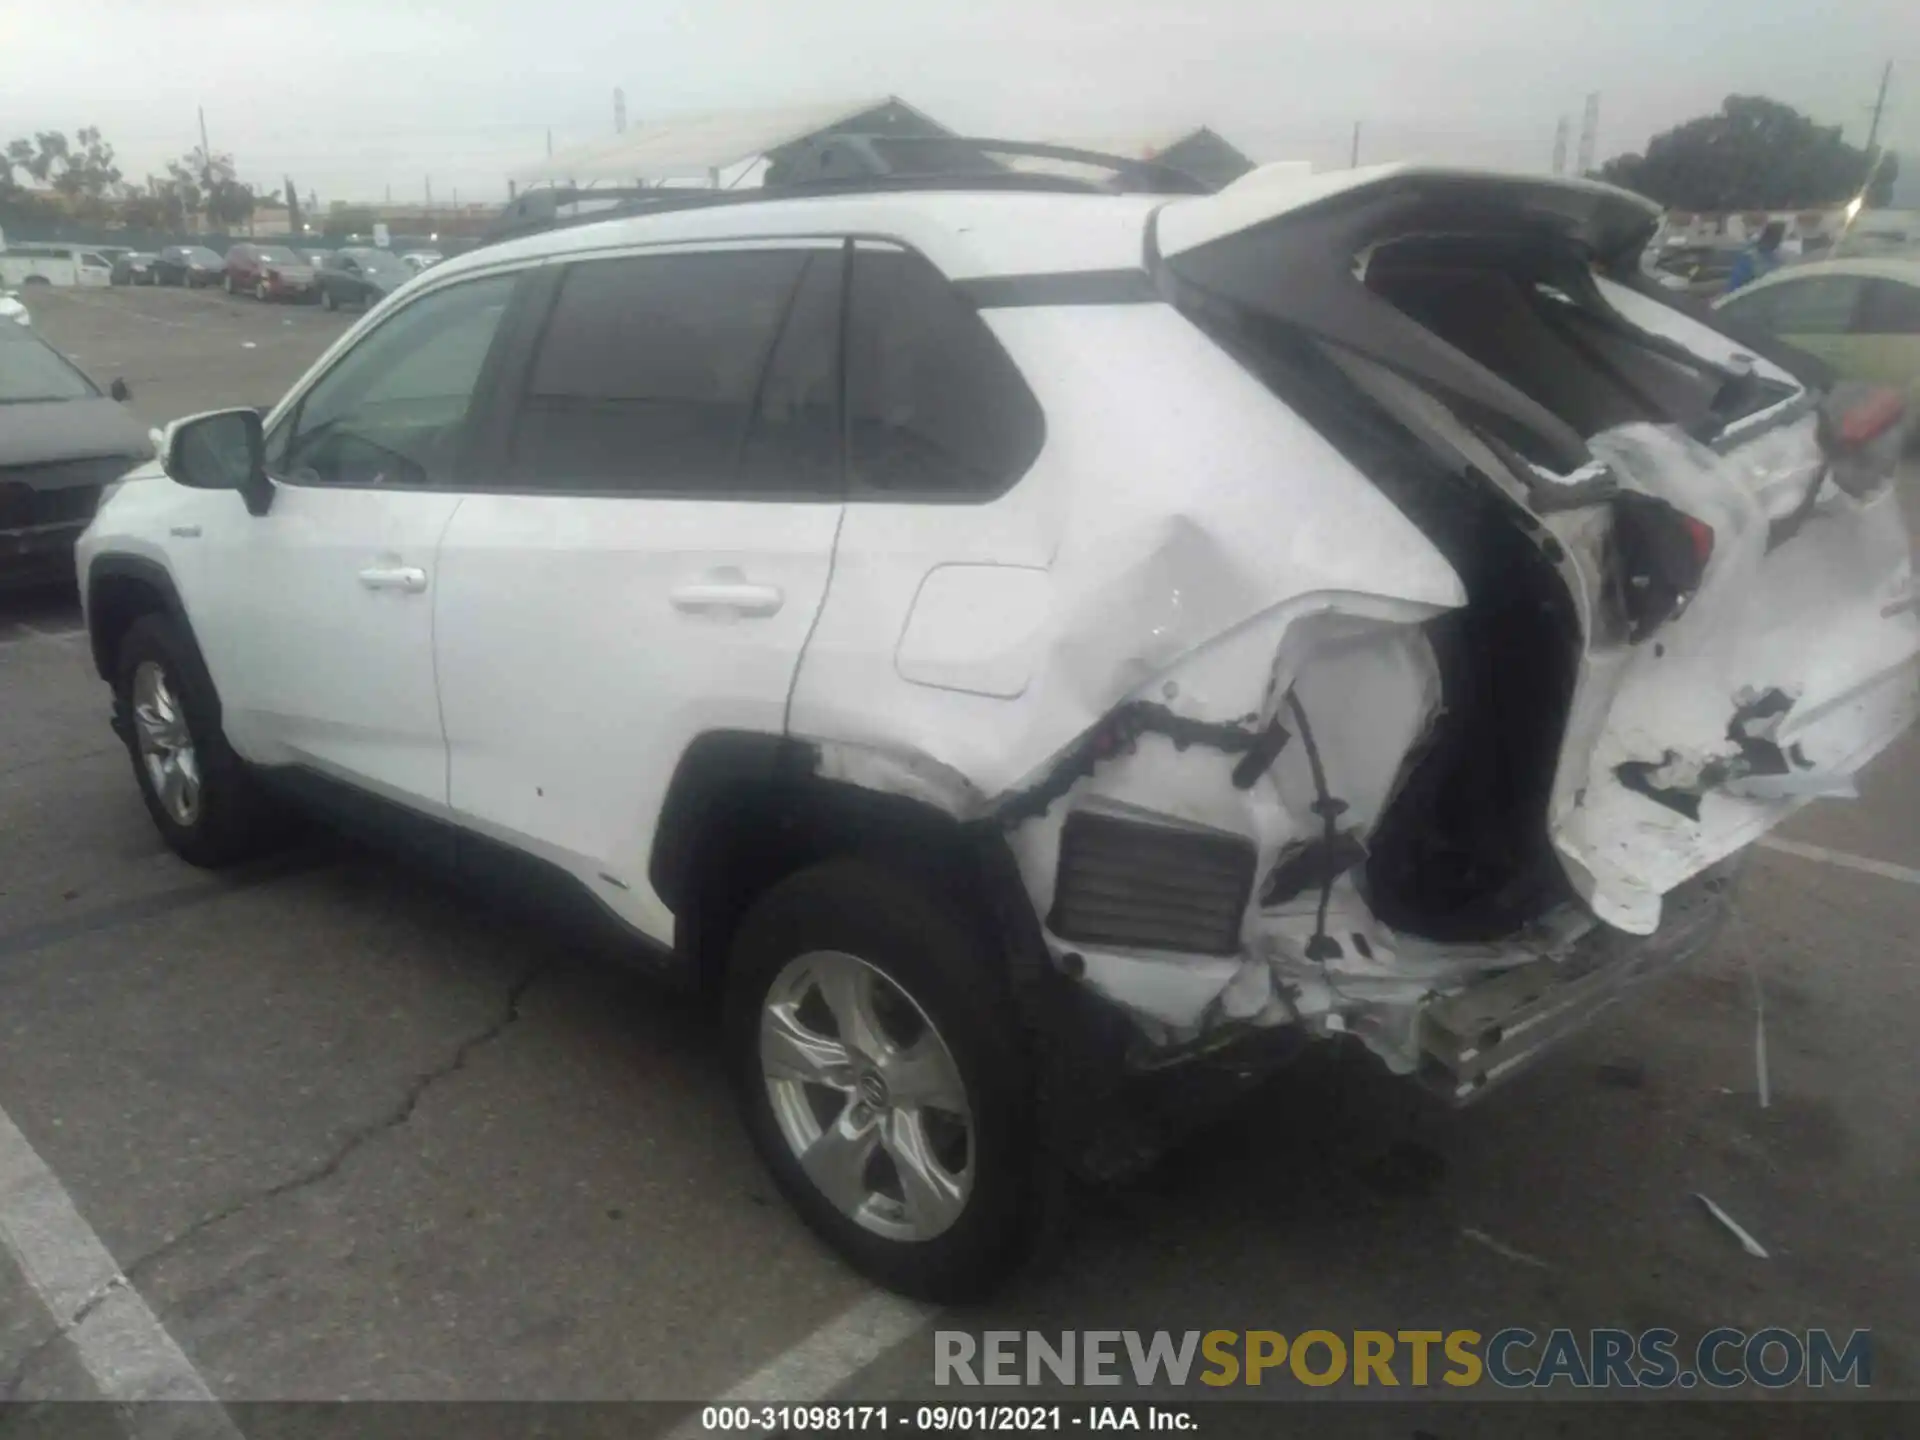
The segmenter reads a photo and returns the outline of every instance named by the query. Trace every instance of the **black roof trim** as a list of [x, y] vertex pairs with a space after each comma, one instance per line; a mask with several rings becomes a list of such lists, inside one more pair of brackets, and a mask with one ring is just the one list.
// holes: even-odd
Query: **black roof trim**
[[[809, 143], [812, 174], [805, 179], [739, 190], [680, 187], [545, 187], [526, 191], [507, 204], [495, 218], [484, 244], [607, 220], [694, 209], [836, 195], [929, 191], [994, 191], [1101, 194], [1136, 193], [1181, 195], [1211, 193], [1214, 187], [1173, 167], [1074, 147], [951, 136], [923, 137], [835, 134]], [[1114, 177], [1107, 183], [1080, 177], [1011, 169], [992, 158], [1004, 155], [1052, 160], [1107, 169]], [[915, 149], [934, 158], [923, 168], [912, 168], [893, 152]], [[613, 202], [580, 214], [561, 215], [564, 207], [593, 202]]]

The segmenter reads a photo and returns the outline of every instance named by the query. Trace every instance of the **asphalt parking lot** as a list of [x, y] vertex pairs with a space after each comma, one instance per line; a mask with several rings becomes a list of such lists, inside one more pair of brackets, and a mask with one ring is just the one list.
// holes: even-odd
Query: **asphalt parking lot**
[[[194, 1373], [219, 1399], [710, 1400], [744, 1386], [782, 1397], [928, 1398], [934, 1330], [1551, 1328], [1871, 1327], [1876, 1394], [1920, 1392], [1920, 741], [1910, 734], [1868, 772], [1858, 803], [1814, 806], [1753, 857], [1734, 922], [1709, 956], [1479, 1108], [1448, 1114], [1357, 1057], [1327, 1056], [1280, 1077], [1136, 1185], [1082, 1199], [1059, 1256], [984, 1308], [943, 1316], [877, 1294], [819, 1247], [777, 1198], [734, 1122], [706, 1015], [378, 857], [320, 841], [274, 865], [216, 879], [171, 857], [141, 808], [68, 592], [0, 595], [0, 1133], [10, 1120]], [[123, 377], [145, 421], [274, 399], [354, 318], [175, 289], [34, 296], [35, 324], [102, 384]], [[74, 1333], [0, 1253], [0, 1399], [54, 1400], [95, 1394]], [[1679, 1403], [1633, 1421], [1645, 1433], [1747, 1433]], [[1427, 1418], [1357, 1433], [1471, 1435], [1433, 1395]], [[1755, 983], [1765, 994], [1771, 1104], [1756, 1096]], [[1769, 1250], [1751, 1258], [1692, 1196], [1711, 1195]], [[1306, 1424], [1288, 1408], [1247, 1434]], [[667, 1429], [686, 1407], [644, 1421]]]

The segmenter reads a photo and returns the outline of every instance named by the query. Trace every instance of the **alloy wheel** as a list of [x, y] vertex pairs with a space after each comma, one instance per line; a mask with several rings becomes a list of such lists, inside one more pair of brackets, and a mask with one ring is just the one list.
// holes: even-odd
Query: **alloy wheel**
[[760, 1067], [776, 1124], [803, 1173], [838, 1210], [866, 1230], [894, 1241], [929, 1241], [955, 1224], [967, 1207], [974, 1179], [975, 1140], [973, 1116], [959, 1068], [938, 1029], [908, 993], [876, 967], [846, 952], [814, 951], [799, 955], [781, 970], [763, 999], [759, 1035]]
[[161, 664], [151, 660], [140, 663], [134, 675], [132, 712], [139, 753], [153, 792], [168, 816], [181, 827], [191, 827], [200, 815], [201, 779], [197, 754], [184, 712]]

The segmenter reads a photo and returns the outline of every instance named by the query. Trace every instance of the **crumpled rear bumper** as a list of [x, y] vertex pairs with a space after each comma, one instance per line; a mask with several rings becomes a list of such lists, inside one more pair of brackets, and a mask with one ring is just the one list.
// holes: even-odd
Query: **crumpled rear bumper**
[[1640, 938], [1606, 927], [1593, 928], [1566, 956], [1541, 959], [1495, 975], [1427, 1004], [1419, 1014], [1419, 1080], [1454, 1105], [1476, 1100], [1600, 1018], [1644, 982], [1666, 975], [1699, 953], [1713, 939], [1727, 915], [1744, 852], [1686, 881], [1665, 898], [1663, 921], [1656, 934]]

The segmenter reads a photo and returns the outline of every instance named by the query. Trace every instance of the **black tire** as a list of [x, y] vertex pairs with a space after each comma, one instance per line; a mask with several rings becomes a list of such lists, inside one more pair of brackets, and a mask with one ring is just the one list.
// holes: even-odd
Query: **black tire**
[[[127, 745], [143, 802], [170, 849], [195, 865], [214, 869], [257, 856], [269, 849], [277, 833], [276, 816], [240, 758], [226, 742], [215, 719], [217, 708], [210, 681], [198, 654], [180, 625], [169, 617], [152, 613], [134, 621], [122, 641], [116, 663], [114, 692], [117, 723]], [[171, 814], [157, 792], [142, 755], [134, 712], [135, 678], [142, 665], [157, 664], [182, 712], [193, 743], [200, 780], [197, 813], [188, 824]]]
[[[729, 959], [724, 1019], [728, 1064], [752, 1143], [785, 1197], [811, 1228], [855, 1267], [885, 1287], [945, 1304], [979, 1298], [1019, 1266], [1032, 1252], [1043, 1207], [1035, 1157], [1035, 1100], [1023, 1035], [1002, 970], [982, 927], [924, 883], [863, 859], [843, 858], [817, 864], [774, 885], [753, 902], [736, 931]], [[862, 959], [906, 994], [938, 1032], [958, 1068], [973, 1119], [969, 1147], [973, 1176], [965, 1207], [947, 1229], [925, 1241], [877, 1235], [846, 1214], [808, 1178], [776, 1119], [760, 1060], [760, 1021], [770, 989], [790, 961], [811, 951], [839, 951]]]

